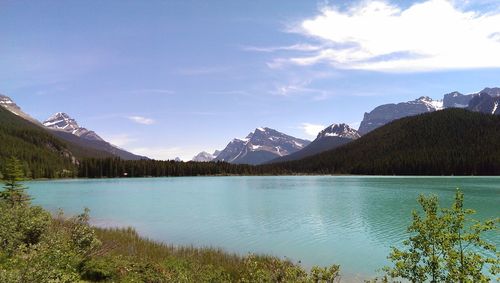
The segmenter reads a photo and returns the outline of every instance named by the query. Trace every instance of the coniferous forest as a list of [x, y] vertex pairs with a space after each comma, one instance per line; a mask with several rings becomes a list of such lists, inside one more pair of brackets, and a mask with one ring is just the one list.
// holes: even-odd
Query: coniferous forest
[[14, 156], [21, 160], [24, 174], [30, 178], [50, 178], [73, 177], [91, 178], [114, 177], [204, 176], [211, 175], [263, 175], [328, 174], [404, 175], [500, 175], [500, 117], [457, 109], [450, 109], [401, 119], [370, 132], [361, 138], [339, 148], [300, 160], [256, 166], [221, 162], [186, 162], [147, 160], [124, 160], [114, 157], [95, 158], [99, 153], [60, 140], [44, 129], [5, 110], [0, 107], [0, 172], [7, 158]]
[[462, 109], [449, 109], [401, 119], [379, 128], [357, 140], [339, 148], [300, 160], [280, 164], [283, 170], [290, 172], [294, 172], [322, 174], [356, 174], [379, 175], [500, 175], [500, 116], [467, 111]]

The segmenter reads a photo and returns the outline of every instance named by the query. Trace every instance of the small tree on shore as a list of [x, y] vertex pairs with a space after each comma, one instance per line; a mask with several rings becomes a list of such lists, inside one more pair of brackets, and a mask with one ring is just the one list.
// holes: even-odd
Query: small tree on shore
[[496, 254], [496, 246], [487, 242], [481, 238], [483, 232], [497, 230], [498, 218], [481, 222], [469, 217], [476, 211], [463, 208], [463, 193], [457, 189], [454, 202], [450, 208], [440, 209], [437, 196], [426, 197], [422, 195], [417, 199], [423, 210], [423, 216], [413, 210], [413, 220], [407, 231], [413, 235], [403, 242], [404, 249], [393, 248], [388, 258], [394, 263], [394, 267], [388, 267], [384, 268], [388, 276], [395, 278], [403, 278], [412, 282], [490, 282], [489, 274], [483, 272], [488, 268], [491, 276], [498, 274], [499, 264], [498, 254]]
[[12, 157], [7, 160], [7, 163], [4, 172], [3, 171], [4, 190], [0, 192], [0, 198], [7, 202], [10, 206], [23, 205], [29, 203], [30, 197], [25, 193], [26, 188], [23, 184], [19, 183], [24, 179], [24, 174], [21, 163], [17, 158]]

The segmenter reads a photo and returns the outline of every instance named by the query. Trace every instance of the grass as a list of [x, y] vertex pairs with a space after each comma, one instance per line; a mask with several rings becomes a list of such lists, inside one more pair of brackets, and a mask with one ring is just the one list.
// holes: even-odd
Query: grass
[[[245, 262], [243, 257], [232, 253], [228, 253], [220, 249], [214, 248], [199, 248], [187, 246], [183, 246], [179, 247], [158, 242], [143, 238], [132, 228], [95, 228], [97, 238], [102, 241], [101, 253], [109, 255], [131, 257], [145, 261], [157, 263], [162, 263], [166, 259], [170, 259], [174, 258], [183, 261], [193, 262], [202, 265], [212, 265], [221, 267], [230, 274], [233, 278], [239, 276], [244, 267]], [[263, 256], [258, 256], [259, 259], [269, 259], [269, 257]]]
[[[144, 272], [143, 268], [148, 268], [154, 276], [141, 279], [149, 282], [192, 282], [333, 282], [338, 276], [338, 266], [335, 265], [329, 268], [314, 268], [309, 274], [300, 266], [289, 261], [266, 255], [254, 255], [242, 256], [215, 248], [200, 248], [189, 246], [179, 247], [158, 242], [143, 238], [132, 228], [95, 228], [96, 236], [103, 243], [94, 258], [98, 261], [104, 259], [105, 263], [100, 265], [108, 269], [102, 274], [110, 274], [107, 279], [117, 279], [121, 281], [127, 281], [132, 275]], [[127, 269], [132, 261], [139, 269], [132, 267]], [[90, 276], [89, 279], [98, 279], [100, 276]], [[99, 271], [99, 263], [97, 268], [93, 267]], [[156, 275], [160, 275], [154, 281]]]

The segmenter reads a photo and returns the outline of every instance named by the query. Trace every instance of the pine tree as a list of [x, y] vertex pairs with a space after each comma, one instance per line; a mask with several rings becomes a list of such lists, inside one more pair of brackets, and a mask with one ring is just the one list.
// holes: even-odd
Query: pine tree
[[29, 196], [25, 192], [26, 188], [23, 184], [19, 183], [24, 179], [24, 172], [20, 161], [16, 157], [12, 157], [7, 160], [5, 168], [3, 175], [5, 185], [4, 186], [4, 190], [0, 192], [0, 199], [4, 200], [11, 206], [24, 205], [28, 204], [30, 200]]

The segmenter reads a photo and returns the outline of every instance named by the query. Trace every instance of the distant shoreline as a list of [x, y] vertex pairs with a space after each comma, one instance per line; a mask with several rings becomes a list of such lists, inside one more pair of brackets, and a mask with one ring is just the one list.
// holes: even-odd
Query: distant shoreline
[[302, 177], [312, 177], [316, 176], [321, 177], [388, 177], [415, 178], [428, 178], [432, 177], [447, 178], [453, 178], [457, 177], [462, 178], [500, 178], [500, 175], [371, 175], [339, 174], [298, 174], [276, 175], [245, 175], [227, 174], [222, 175], [207, 175], [185, 176], [160, 176], [126, 177], [111, 177], [89, 178], [80, 177], [70, 178], [46, 178], [28, 179], [24, 180], [25, 182], [42, 181], [72, 180], [101, 180], [118, 179], [122, 180], [131, 179], [144, 179], [167, 178], [182, 178], [225, 177]]

